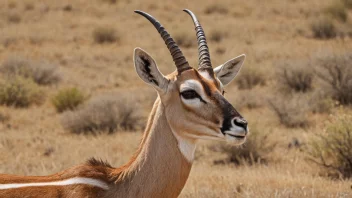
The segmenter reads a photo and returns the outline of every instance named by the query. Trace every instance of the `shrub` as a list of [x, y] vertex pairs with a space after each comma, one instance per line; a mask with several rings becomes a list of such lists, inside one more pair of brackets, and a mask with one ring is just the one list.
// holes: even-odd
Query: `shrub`
[[303, 92], [307, 92], [313, 89], [313, 78], [314, 74], [313, 70], [308, 63], [303, 62], [292, 62], [292, 61], [286, 63], [279, 67], [278, 78], [278, 83], [280, 87], [284, 90], [288, 91]]
[[212, 4], [206, 7], [205, 12], [207, 14], [212, 14], [216, 13], [223, 14], [227, 14], [228, 12], [228, 8], [226, 6], [219, 3], [215, 3], [217, 4]]
[[335, 18], [339, 20], [339, 21], [346, 22], [348, 17], [347, 12], [345, 8], [345, 5], [339, 1], [337, 1], [335, 2], [325, 9], [325, 12], [329, 15], [330, 15]]
[[217, 29], [214, 30], [210, 32], [210, 38], [209, 36], [210, 41], [217, 42], [219, 43], [220, 42], [228, 35], [225, 32], [217, 30]]
[[240, 73], [240, 77], [236, 79], [236, 83], [239, 89], [251, 89], [258, 85], [265, 85], [266, 81], [264, 73], [260, 70], [260, 69], [249, 66], [248, 66], [244, 68], [243, 68]]
[[20, 23], [21, 21], [21, 16], [19, 14], [15, 13], [12, 13], [8, 15], [8, 21], [11, 23]]
[[[227, 144], [221, 144], [219, 150], [227, 155], [225, 162], [234, 163], [238, 165], [251, 165], [261, 163], [267, 163], [267, 157], [270, 152], [277, 145], [274, 143], [269, 143], [267, 134], [260, 133], [256, 128], [253, 129], [251, 129], [250, 133], [246, 142], [243, 146], [239, 147]], [[219, 163], [216, 160], [215, 163]]]
[[8, 121], [10, 119], [9, 115], [5, 114], [1, 112], [0, 113], [0, 123], [2, 123]]
[[193, 35], [191, 35], [186, 32], [182, 30], [177, 31], [179, 32], [175, 32], [174, 37], [175, 41], [180, 47], [189, 48], [194, 47], [196, 44], [196, 38], [193, 37]]
[[[236, 108], [237, 109], [241, 109], [245, 108], [252, 109], [258, 108], [263, 106], [263, 97], [266, 97], [261, 93], [256, 92], [258, 91], [248, 90], [242, 90], [244, 91], [239, 91], [234, 95], [227, 97], [226, 93], [225, 96], [227, 99], [228, 97], [232, 104], [233, 103]], [[234, 97], [234, 98], [231, 97], [235, 96]]]
[[140, 107], [134, 98], [129, 97], [126, 95], [119, 95], [107, 95], [94, 98], [77, 110], [65, 112], [63, 115], [62, 123], [64, 128], [74, 133], [93, 133], [99, 131], [106, 130], [110, 133], [116, 132], [118, 129], [133, 130], [137, 129], [140, 125], [141, 117], [139, 111]]
[[352, 116], [343, 115], [337, 117], [331, 122], [327, 125], [325, 130], [323, 133], [319, 134], [311, 141], [310, 141], [306, 151], [310, 157], [308, 159], [316, 163], [327, 170], [330, 176], [337, 176], [337, 175], [341, 178], [352, 178]]
[[0, 84], [0, 104], [2, 105], [18, 107], [27, 107], [31, 105], [32, 104], [40, 104], [43, 100], [43, 93], [32, 80], [23, 78], [21, 77], [15, 77], [5, 82], [1, 83]]
[[326, 86], [324, 90], [326, 91], [326, 95], [331, 95], [332, 98], [338, 101], [342, 104], [347, 105], [352, 105], [352, 53], [346, 53], [341, 55], [337, 55], [332, 53], [328, 53], [326, 54], [322, 54], [313, 61], [316, 65], [316, 75]]
[[112, 43], [118, 40], [118, 38], [115, 29], [107, 27], [98, 27], [93, 30], [93, 37], [95, 42], [98, 43], [102, 44], [103, 43]]
[[85, 98], [84, 94], [79, 90], [76, 88], [67, 88], [69, 89], [64, 89], [59, 91], [52, 99], [52, 102], [54, 106], [58, 112], [63, 112], [67, 110], [75, 110], [78, 106], [84, 102]]
[[275, 97], [275, 100], [271, 99], [267, 102], [269, 102], [269, 107], [275, 112], [279, 119], [280, 123], [287, 127], [293, 128], [298, 127], [305, 127], [309, 125], [308, 115], [307, 115], [309, 111], [308, 100], [306, 96], [302, 95], [289, 95], [291, 96], [281, 97]]
[[322, 91], [315, 91], [312, 95], [309, 101], [309, 106], [313, 113], [331, 113], [331, 111], [335, 105], [335, 101], [328, 95]]
[[324, 39], [328, 39], [333, 38], [337, 36], [337, 31], [334, 24], [332, 20], [326, 17], [321, 17], [317, 19], [311, 24], [311, 29], [315, 38]]
[[35, 83], [42, 85], [46, 85], [55, 84], [61, 81], [61, 75], [58, 70], [56, 65], [51, 64], [44, 62], [34, 62], [29, 60], [22, 57], [14, 57], [16, 56], [8, 58], [2, 65], [1, 64], [0, 71], [11, 77], [14, 76], [21, 76], [23, 77], [32, 79]]
[[342, 0], [342, 3], [348, 8], [352, 8], [352, 0]]

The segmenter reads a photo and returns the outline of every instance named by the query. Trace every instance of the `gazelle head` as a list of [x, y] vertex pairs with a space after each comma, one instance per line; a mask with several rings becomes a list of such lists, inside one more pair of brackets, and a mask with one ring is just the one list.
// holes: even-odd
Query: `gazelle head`
[[141, 11], [134, 11], [149, 20], [154, 26], [160, 34], [168, 48], [175, 63], [177, 70], [170, 74], [165, 76], [160, 72], [154, 59], [146, 52], [137, 47], [134, 52], [134, 62], [136, 70], [141, 79], [152, 86], [157, 90], [161, 103], [164, 107], [167, 120], [172, 130], [178, 135], [192, 140], [203, 139], [208, 139], [223, 140], [237, 144], [244, 144], [248, 131], [247, 122], [224, 97], [224, 87], [232, 81], [239, 71], [245, 59], [245, 55], [238, 56], [213, 69], [211, 63], [209, 51], [203, 29], [196, 17], [190, 10], [183, 10], [191, 16], [194, 23], [198, 42], [199, 60], [199, 64], [197, 68], [191, 67], [175, 42], [162, 25], [153, 16]]

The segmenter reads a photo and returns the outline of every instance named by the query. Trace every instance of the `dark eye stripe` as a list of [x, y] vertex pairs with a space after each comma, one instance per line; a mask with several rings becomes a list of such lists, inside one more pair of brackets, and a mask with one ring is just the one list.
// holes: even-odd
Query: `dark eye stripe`
[[188, 100], [189, 99], [195, 99], [197, 98], [201, 100], [199, 101], [206, 103], [196, 91], [192, 90], [187, 90], [185, 91], [184, 91], [180, 93], [181, 97], [183, 97], [183, 98]]

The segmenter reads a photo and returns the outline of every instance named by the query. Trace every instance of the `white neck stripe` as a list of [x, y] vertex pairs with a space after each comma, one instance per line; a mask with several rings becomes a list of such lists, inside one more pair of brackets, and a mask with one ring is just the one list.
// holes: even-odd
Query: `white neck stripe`
[[106, 183], [96, 179], [79, 177], [74, 177], [76, 178], [72, 178], [65, 180], [49, 182], [31, 183], [20, 183], [4, 184], [0, 184], [0, 190], [16, 188], [29, 187], [52, 186], [63, 186], [68, 185], [83, 184], [97, 187], [101, 188], [105, 190], [108, 190], [109, 187], [108, 186]]

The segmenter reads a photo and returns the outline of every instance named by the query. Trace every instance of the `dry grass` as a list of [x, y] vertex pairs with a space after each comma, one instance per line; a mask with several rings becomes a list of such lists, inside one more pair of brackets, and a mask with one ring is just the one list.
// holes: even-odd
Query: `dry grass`
[[68, 88], [66, 89], [61, 90], [52, 98], [52, 102], [58, 113], [59, 112], [60, 113], [69, 110], [75, 110], [78, 106], [84, 102], [86, 98], [82, 92], [79, 89], [75, 88]]
[[207, 6], [204, 12], [206, 13], [204, 14], [213, 14], [217, 13], [218, 14], [222, 14], [226, 15], [228, 12], [229, 11], [227, 7], [226, 6], [226, 5], [219, 3], [215, 3], [217, 4], [212, 4]]
[[[328, 119], [328, 114], [308, 114], [312, 121], [309, 128], [289, 128], [280, 124], [276, 115], [266, 104], [265, 95], [275, 93], [275, 68], [278, 60], [304, 60], [322, 49], [330, 48], [334, 53], [339, 54], [344, 50], [351, 51], [352, 41], [348, 36], [335, 39], [313, 39], [297, 33], [297, 28], [310, 30], [308, 24], [332, 2], [330, 1], [313, 0], [307, 1], [283, 1], [275, 0], [268, 2], [253, 0], [244, 1], [236, 0], [226, 0], [219, 2], [189, 1], [181, 0], [177, 3], [157, 0], [152, 2], [120, 1], [114, 4], [105, 3], [101, 0], [93, 1], [46, 1], [38, 4], [31, 0], [0, 1], [0, 12], [4, 18], [0, 22], [1, 33], [0, 44], [0, 60], [5, 60], [16, 54], [22, 54], [30, 60], [46, 60], [50, 63], [60, 63], [60, 73], [66, 78], [55, 86], [43, 87], [46, 95], [52, 97], [65, 87], [78, 87], [93, 98], [106, 93], [116, 92], [143, 93], [137, 102], [143, 104], [142, 115], [149, 114], [152, 105], [150, 100], [155, 98], [155, 91], [144, 84], [134, 71], [132, 54], [135, 47], [142, 47], [155, 58], [162, 73], [166, 74], [175, 70], [172, 59], [160, 36], [144, 18], [132, 13], [136, 9], [147, 11], [158, 19], [174, 37], [174, 32], [184, 31], [193, 43], [190, 48], [181, 47], [183, 52], [192, 66], [196, 65], [198, 57], [193, 25], [189, 17], [181, 11], [186, 7], [196, 13], [210, 40], [210, 33], [216, 29], [228, 33], [225, 40], [218, 42], [209, 41], [213, 65], [218, 65], [233, 57], [243, 53], [247, 55], [244, 67], [236, 78], [240, 80], [247, 67], [254, 67], [253, 72], [261, 71], [261, 77], [265, 77], [265, 86], [255, 86], [251, 89], [237, 91], [236, 81], [225, 87], [227, 98], [237, 98], [240, 93], [251, 95], [243, 100], [244, 103], [255, 104], [250, 99], [264, 104], [258, 108], [244, 108], [238, 111], [249, 121], [249, 129], [256, 125], [259, 133], [269, 132], [268, 141], [277, 143], [268, 156], [269, 163], [261, 164], [237, 166], [231, 163], [219, 166], [212, 163], [216, 160], [225, 159], [226, 153], [208, 151], [201, 141], [197, 148], [196, 154], [202, 156], [195, 160], [190, 176], [180, 197], [283, 197], [352, 197], [351, 179], [335, 180], [320, 176], [318, 166], [304, 159], [304, 154], [297, 149], [288, 149], [289, 143], [296, 137], [303, 144], [323, 130], [322, 122]], [[142, 135], [142, 129], [136, 129], [137, 133], [124, 132], [123, 128], [114, 134], [100, 133], [99, 135], [73, 134], [61, 126], [60, 119], [63, 115], [56, 112], [50, 101], [46, 101], [43, 105], [26, 108], [14, 108], [0, 105], [0, 112], [4, 115], [8, 115], [11, 119], [0, 123], [0, 172], [23, 175], [49, 175], [81, 163], [92, 157], [106, 159], [115, 167], [123, 165], [137, 149]], [[102, 45], [93, 43], [92, 29], [106, 25], [117, 30], [120, 41]], [[331, 108], [329, 115], [337, 116], [343, 112], [351, 115], [351, 107], [341, 106]], [[8, 13], [20, 13], [21, 22], [16, 24], [7, 21]], [[349, 26], [350, 19], [345, 24], [334, 19], [336, 36], [339, 36], [340, 26]], [[210, 5], [218, 4], [227, 11], [214, 12]], [[324, 91], [324, 87], [315, 83], [313, 92]], [[27, 11], [24, 5], [31, 1], [35, 8]], [[68, 3], [73, 9], [69, 12], [62, 10]], [[308, 98], [306, 104], [312, 106], [314, 101]], [[212, 13], [204, 13], [208, 6]], [[347, 10], [349, 18], [352, 10]], [[211, 142], [218, 145], [223, 142]], [[2, 73], [0, 79], [4, 80]]]
[[346, 105], [352, 104], [352, 53], [337, 54], [325, 52], [327, 53], [320, 53], [315, 61], [316, 67], [316, 73], [319, 79], [322, 81], [327, 95], [331, 95], [332, 98], [338, 101], [342, 104]]
[[327, 39], [334, 38], [338, 35], [335, 25], [331, 19], [327, 17], [320, 17], [316, 19], [311, 23], [311, 29], [315, 38], [323, 39]]
[[257, 68], [253, 66], [247, 65], [247, 66], [240, 70], [240, 78], [237, 78], [235, 82], [239, 89], [251, 89], [258, 85], [262, 85], [262, 86], [266, 84], [266, 77], [260, 68]]
[[310, 142], [310, 146], [308, 147], [309, 159], [314, 162], [321, 166], [325, 169], [325, 174], [335, 177], [337, 176], [341, 178], [348, 178], [352, 177], [352, 123], [352, 117], [347, 115], [342, 115], [335, 118], [326, 128], [324, 133], [318, 134], [316, 138]]
[[89, 101], [83, 106], [79, 110], [67, 112], [62, 115], [62, 123], [65, 129], [71, 132], [76, 133], [93, 133], [101, 131], [107, 131], [110, 133], [116, 132], [118, 130], [135, 130], [140, 128], [140, 124], [141, 118], [138, 112], [140, 107], [136, 104], [136, 100], [126, 95], [117, 94], [113, 95], [106, 95], [94, 98]]
[[297, 92], [307, 92], [312, 90], [313, 88], [314, 71], [308, 61], [289, 61], [284, 63], [279, 67], [278, 76], [278, 84], [282, 89], [282, 90], [290, 92], [292, 91]]
[[45, 61], [39, 62], [32, 61], [27, 59], [20, 56], [12, 56], [4, 61], [0, 68], [0, 72], [4, 73], [5, 75], [12, 76], [16, 76], [18, 75], [27, 78], [32, 79], [36, 83], [40, 85], [47, 85], [56, 84], [61, 81], [62, 77], [60, 72], [58, 70], [58, 65], [51, 64]]
[[325, 9], [325, 12], [329, 15], [338, 20], [342, 22], [346, 22], [348, 18], [348, 14], [344, 4], [343, 3], [339, 1], [335, 1], [329, 6]]
[[42, 89], [41, 91], [34, 82], [29, 79], [27, 79], [20, 77], [15, 77], [11, 79], [8, 79], [7, 81], [0, 84], [0, 104], [2, 105], [18, 107], [27, 107], [31, 105], [32, 104], [38, 104], [42, 103], [44, 99]]
[[196, 38], [195, 38], [194, 34], [190, 34], [190, 32], [186, 31], [185, 31], [182, 29], [177, 31], [172, 35], [175, 40], [175, 41], [180, 47], [187, 48], [195, 47], [197, 44]]
[[278, 96], [275, 97], [275, 99], [270, 99], [269, 101], [269, 105], [271, 108], [275, 113], [279, 119], [280, 123], [287, 127], [293, 128], [298, 127], [307, 127], [309, 124], [308, 114], [310, 110], [310, 109], [308, 105], [308, 99], [305, 95], [297, 94], [299, 95]]
[[17, 13], [10, 13], [8, 16], [7, 21], [8, 19], [8, 22], [17, 24], [21, 22], [21, 16]]
[[107, 43], [113, 43], [119, 40], [120, 40], [115, 29], [108, 27], [98, 27], [93, 30], [93, 38], [95, 42], [100, 44]]

